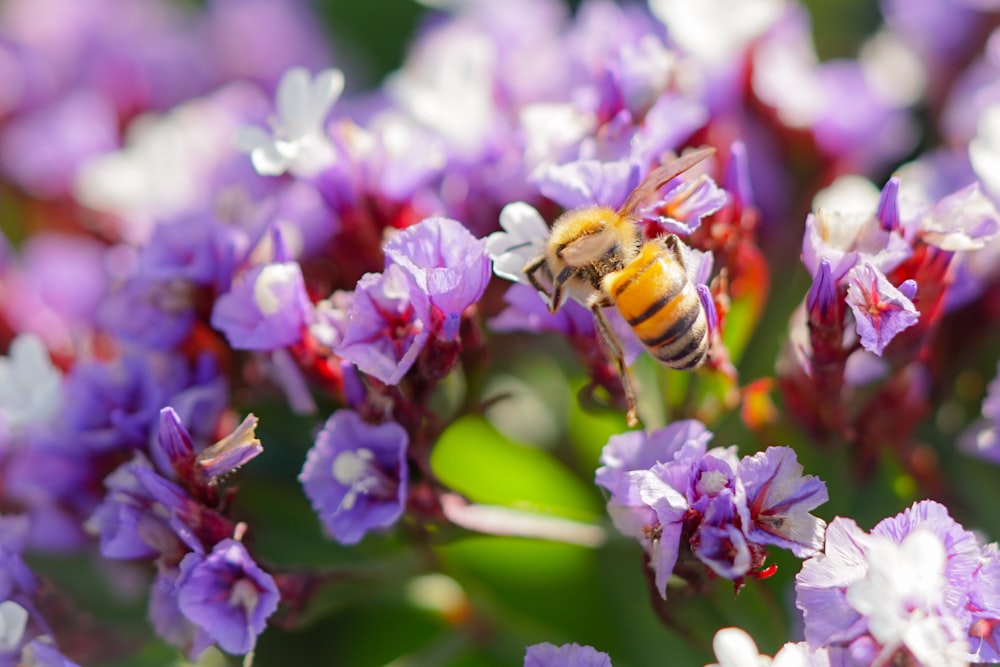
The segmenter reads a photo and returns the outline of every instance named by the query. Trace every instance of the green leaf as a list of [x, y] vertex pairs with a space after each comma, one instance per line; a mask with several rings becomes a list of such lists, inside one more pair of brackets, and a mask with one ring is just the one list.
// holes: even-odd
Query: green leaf
[[469, 415], [461, 418], [448, 427], [436, 444], [431, 457], [431, 466], [435, 473], [444, 483], [477, 503], [501, 505], [563, 516], [580, 520], [592, 520], [600, 514], [596, 488], [584, 483], [548, 453], [516, 443], [506, 438], [481, 417]]

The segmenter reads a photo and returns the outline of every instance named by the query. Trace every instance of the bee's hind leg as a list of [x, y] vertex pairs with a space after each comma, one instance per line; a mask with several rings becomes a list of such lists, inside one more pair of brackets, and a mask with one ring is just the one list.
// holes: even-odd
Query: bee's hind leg
[[598, 330], [605, 341], [611, 354], [618, 368], [624, 391], [627, 405], [626, 420], [629, 427], [636, 426], [638, 422], [636, 403], [636, 395], [630, 372], [625, 362], [624, 355], [621, 345], [611, 328], [601, 309], [604, 304], [598, 302], [591, 304], [591, 309], [594, 315]]

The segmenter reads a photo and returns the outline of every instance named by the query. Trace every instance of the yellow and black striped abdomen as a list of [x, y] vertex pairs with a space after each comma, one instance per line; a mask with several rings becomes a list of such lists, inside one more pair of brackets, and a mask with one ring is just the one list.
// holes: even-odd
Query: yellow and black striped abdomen
[[695, 368], [703, 362], [708, 350], [707, 319], [695, 287], [688, 278], [683, 265], [660, 244], [648, 242], [643, 247], [638, 257], [621, 270], [608, 275], [603, 282], [604, 289], [633, 330], [654, 357], [671, 368], [685, 370]]

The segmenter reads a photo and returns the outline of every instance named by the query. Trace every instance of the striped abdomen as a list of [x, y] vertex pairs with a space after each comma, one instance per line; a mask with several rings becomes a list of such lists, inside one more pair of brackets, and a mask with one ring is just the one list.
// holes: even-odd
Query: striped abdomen
[[694, 285], [688, 279], [683, 264], [660, 244], [648, 242], [643, 247], [639, 255], [623, 269], [607, 275], [603, 283], [603, 288], [639, 338], [654, 357], [671, 368], [685, 370], [695, 368], [704, 361], [709, 345], [706, 314]]

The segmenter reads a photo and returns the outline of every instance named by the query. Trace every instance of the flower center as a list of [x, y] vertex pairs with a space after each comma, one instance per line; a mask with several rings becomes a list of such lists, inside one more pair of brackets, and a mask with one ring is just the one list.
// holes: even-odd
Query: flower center
[[359, 449], [342, 452], [335, 457], [332, 466], [332, 475], [335, 481], [348, 488], [341, 502], [341, 509], [350, 510], [356, 503], [359, 495], [364, 495], [382, 498], [391, 496], [395, 491], [396, 485], [391, 478], [378, 468], [374, 454], [370, 449], [361, 448]]
[[240, 578], [233, 586], [230, 592], [228, 603], [231, 607], [244, 609], [249, 612], [257, 606], [259, 599], [259, 592], [257, 587], [253, 581], [248, 578]]

